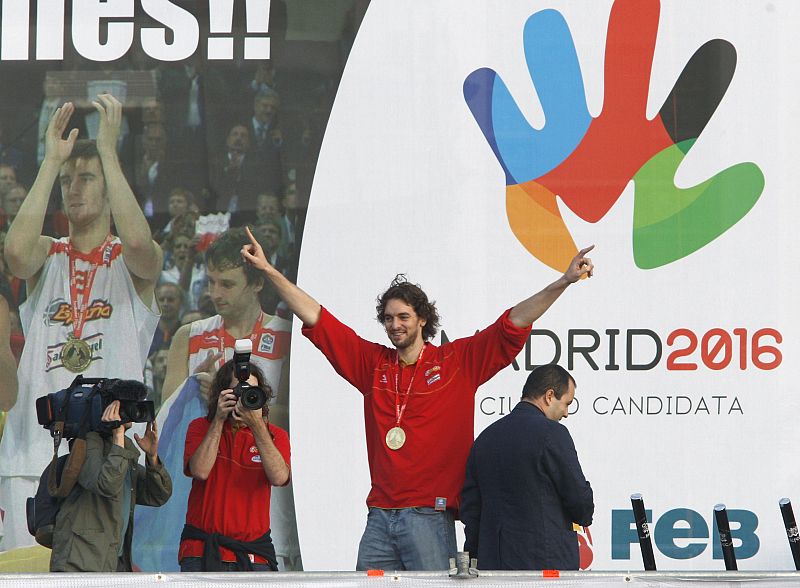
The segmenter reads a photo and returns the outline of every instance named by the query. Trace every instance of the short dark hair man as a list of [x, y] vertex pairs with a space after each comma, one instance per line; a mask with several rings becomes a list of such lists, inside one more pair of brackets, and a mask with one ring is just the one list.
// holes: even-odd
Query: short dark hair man
[[324, 354], [338, 372], [364, 395], [366, 439], [372, 486], [366, 502], [370, 508], [366, 528], [359, 546], [357, 569], [412, 570], [445, 570], [456, 551], [454, 519], [458, 510], [465, 463], [473, 439], [474, 399], [476, 389], [513, 360], [529, 338], [531, 326], [570, 285], [594, 270], [590, 259], [585, 256], [592, 247], [579, 251], [562, 278], [506, 311], [491, 325], [475, 335], [437, 346], [426, 341], [435, 334], [439, 319], [434, 305], [420, 288], [397, 278], [379, 300], [377, 315], [394, 348], [365, 341], [271, 265], [251, 233], [251, 243], [241, 254], [270, 280], [289, 309], [303, 321], [303, 332]]
[[567, 371], [556, 365], [543, 365], [531, 372], [524, 386], [521, 400], [511, 413], [486, 428], [475, 441], [467, 462], [466, 477], [461, 496], [461, 518], [465, 525], [465, 550], [478, 559], [478, 568], [488, 570], [539, 570], [546, 569], [577, 570], [579, 566], [579, 547], [573, 523], [589, 527], [594, 512], [593, 493], [582, 472], [571, 436], [559, 420], [566, 417], [575, 395], [576, 382]]
[[289, 348], [290, 322], [262, 312], [259, 296], [264, 284], [264, 275], [241, 258], [241, 247], [249, 241], [243, 229], [230, 229], [219, 235], [206, 252], [206, 268], [210, 295], [218, 314], [204, 320], [180, 327], [172, 338], [163, 395], [165, 399], [174, 393], [189, 375], [197, 374], [204, 397], [209, 389], [213, 372], [232, 356], [235, 339], [253, 338], [253, 362], [259, 366], [274, 390], [279, 391], [284, 360]]

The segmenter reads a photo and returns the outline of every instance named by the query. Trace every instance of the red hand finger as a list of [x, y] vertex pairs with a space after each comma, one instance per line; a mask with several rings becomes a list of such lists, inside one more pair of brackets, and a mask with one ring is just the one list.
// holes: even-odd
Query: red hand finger
[[[609, 19], [605, 58], [604, 111], [632, 110], [644, 118], [646, 109], [652, 63], [658, 29], [660, 10], [660, 0], [617, 0], [613, 5]], [[631, 51], [631, 47], [636, 47], [636, 51]]]

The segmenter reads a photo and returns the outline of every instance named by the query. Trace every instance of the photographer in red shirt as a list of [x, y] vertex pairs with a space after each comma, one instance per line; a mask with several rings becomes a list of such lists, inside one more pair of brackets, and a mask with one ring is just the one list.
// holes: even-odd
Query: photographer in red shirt
[[246, 409], [233, 390], [239, 382], [234, 373], [234, 360], [225, 363], [216, 374], [210, 390], [208, 415], [194, 420], [188, 427], [184, 456], [184, 473], [193, 478], [188, 504], [186, 523], [181, 539], [179, 558], [182, 571], [277, 571], [277, 563], [270, 533], [270, 498], [272, 486], [284, 486], [290, 482], [290, 448], [287, 431], [268, 422], [269, 400], [274, 394], [260, 369], [250, 362], [248, 383], [264, 392], [267, 403], [260, 409]]

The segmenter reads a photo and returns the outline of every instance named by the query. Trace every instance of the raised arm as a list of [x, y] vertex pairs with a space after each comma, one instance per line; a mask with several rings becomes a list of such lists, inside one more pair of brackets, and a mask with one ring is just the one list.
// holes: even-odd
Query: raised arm
[[107, 193], [111, 211], [119, 237], [122, 242], [125, 262], [129, 271], [135, 276], [154, 285], [161, 271], [163, 260], [161, 249], [152, 239], [150, 227], [122, 171], [117, 151], [117, 146], [122, 120], [122, 104], [110, 94], [100, 94], [93, 104], [100, 117], [100, 123], [96, 141], [105, 176]]
[[162, 403], [177, 390], [178, 386], [188, 377], [189, 353], [189, 343], [190, 325], [183, 325], [174, 334], [171, 341], [167, 359], [167, 365], [165, 377], [162, 387]]
[[517, 327], [528, 327], [546, 312], [550, 307], [566, 289], [569, 285], [574, 283], [585, 276], [592, 277], [594, 267], [590, 259], [585, 255], [595, 247], [593, 245], [579, 251], [570, 263], [568, 269], [560, 278], [532, 296], [522, 301], [513, 307], [508, 317]]
[[52, 189], [62, 166], [71, 153], [78, 136], [78, 129], [72, 129], [66, 139], [62, 138], [75, 109], [73, 103], [67, 102], [52, 115], [45, 136], [45, 157], [40, 167], [36, 178], [8, 232], [5, 245], [5, 258], [11, 272], [20, 279], [28, 279], [34, 277], [42, 267], [47, 257], [52, 239], [42, 234], [44, 221]]
[[262, 271], [274, 286], [279, 296], [294, 314], [302, 321], [305, 326], [313, 327], [319, 319], [321, 307], [317, 301], [304, 291], [285, 277], [268, 262], [261, 246], [254, 237], [248, 226], [246, 230], [251, 243], [242, 247], [242, 256], [246, 261]]

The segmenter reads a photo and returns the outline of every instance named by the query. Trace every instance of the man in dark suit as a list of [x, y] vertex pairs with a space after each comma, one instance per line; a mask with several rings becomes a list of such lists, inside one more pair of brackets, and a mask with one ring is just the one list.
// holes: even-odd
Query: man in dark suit
[[579, 566], [579, 548], [573, 522], [586, 526], [591, 525], [594, 508], [592, 491], [582, 472], [571, 436], [559, 420], [566, 417], [575, 395], [575, 381], [567, 371], [556, 365], [544, 365], [531, 372], [522, 391], [522, 399], [510, 414], [486, 428], [475, 441], [468, 460], [465, 483], [462, 493], [460, 515], [465, 525], [465, 550], [478, 559], [478, 568], [486, 570], [540, 570], [544, 569], [577, 570]]
[[197, 174], [181, 168], [168, 154], [171, 150], [164, 125], [160, 123], [152, 123], [145, 126], [141, 139], [141, 155], [135, 160], [132, 176], [132, 185], [138, 200], [146, 216], [154, 227], [164, 226], [169, 220], [168, 210], [170, 193], [174, 188], [187, 186]]

